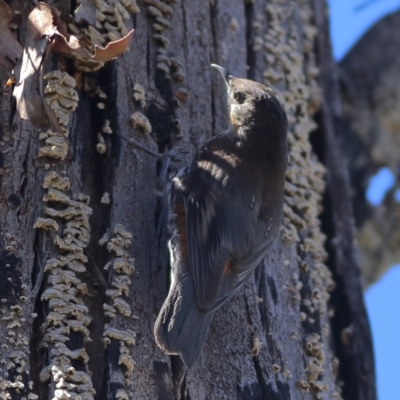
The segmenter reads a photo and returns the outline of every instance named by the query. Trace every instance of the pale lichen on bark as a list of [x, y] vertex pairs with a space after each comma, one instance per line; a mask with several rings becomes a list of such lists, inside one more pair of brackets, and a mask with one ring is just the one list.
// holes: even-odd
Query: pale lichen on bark
[[109, 289], [107, 289], [105, 294], [111, 301], [103, 304], [103, 309], [106, 316], [112, 320], [104, 326], [103, 343], [105, 348], [112, 344], [110, 352], [116, 351], [116, 341], [119, 341], [119, 356], [117, 362], [112, 361], [115, 357], [109, 356], [110, 360], [108, 365], [111, 395], [118, 399], [132, 398], [132, 394], [128, 395], [126, 391], [128, 387], [134, 384], [131, 379], [132, 372], [135, 366], [135, 362], [133, 358], [130, 354], [130, 350], [126, 345], [131, 346], [136, 343], [136, 333], [131, 329], [121, 329], [119, 325], [119, 321], [123, 316], [135, 319], [138, 317], [131, 316], [132, 312], [129, 303], [129, 288], [132, 282], [130, 277], [134, 271], [134, 259], [127, 250], [131, 246], [132, 233], [128, 232], [122, 224], [115, 224], [111, 233], [109, 229], [99, 241], [99, 245], [106, 246], [108, 251], [115, 254], [113, 258], [104, 266], [105, 270], [109, 271]]
[[[340, 391], [330, 373], [327, 373], [333, 356], [329, 350], [329, 316], [327, 312], [329, 292], [334, 286], [331, 274], [324, 262], [327, 256], [324, 246], [326, 236], [321, 232], [319, 216], [322, 206], [322, 197], [325, 187], [324, 181], [325, 169], [313, 152], [308, 136], [317, 127], [312, 117], [319, 108], [322, 98], [317, 79], [319, 73], [314, 52], [314, 43], [317, 30], [313, 22], [313, 12], [312, 3], [308, 1], [292, 2], [271, 1], [266, 5], [267, 33], [264, 37], [258, 36], [254, 42], [254, 51], [265, 51], [265, 69], [263, 73], [265, 83], [276, 89], [287, 113], [290, 125], [288, 139], [290, 149], [283, 223], [281, 234], [282, 241], [295, 249], [296, 258], [283, 256], [282, 261], [284, 267], [297, 264], [298, 272], [293, 274], [291, 280], [284, 288], [291, 291], [293, 300], [298, 303], [298, 317], [302, 323], [302, 333], [297, 334], [303, 336], [306, 365], [304, 376], [297, 376], [299, 389], [308, 392], [310, 388], [317, 398], [323, 398], [325, 391], [328, 397], [339, 398]], [[312, 335], [315, 345], [307, 348], [307, 339]], [[263, 19], [259, 16], [256, 20], [257, 27]]]

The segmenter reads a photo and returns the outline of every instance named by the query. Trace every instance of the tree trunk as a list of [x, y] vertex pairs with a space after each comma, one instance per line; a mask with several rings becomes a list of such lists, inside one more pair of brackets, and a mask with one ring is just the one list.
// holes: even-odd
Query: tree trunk
[[[2, 340], [0, 397], [15, 399], [188, 399], [332, 399], [371, 400], [376, 399], [372, 347], [354, 244], [349, 179], [341, 156], [340, 105], [328, 33], [327, 7], [324, 0], [217, 0], [137, 1], [141, 12], [134, 14], [134, 2], [107, 0], [104, 15], [112, 16], [117, 3], [130, 12], [118, 34], [122, 37], [132, 26], [135, 30], [129, 51], [92, 73], [82, 70], [102, 66], [92, 61], [90, 65], [52, 52], [44, 60], [44, 74], [59, 69], [76, 79], [79, 104], [70, 117], [67, 131], [70, 150], [63, 149], [65, 160], [54, 159], [53, 149], [43, 150], [52, 139], [21, 116], [21, 100], [13, 101], [10, 83], [1, 92], [0, 159], [1, 186], [0, 219], [1, 228], [0, 287], [3, 316], [0, 332]], [[215, 314], [202, 354], [196, 364], [188, 371], [178, 357], [164, 355], [154, 342], [153, 325], [169, 288], [169, 263], [166, 234], [157, 192], [163, 184], [158, 178], [166, 159], [154, 156], [178, 148], [186, 160], [172, 160], [171, 174], [186, 164], [196, 149], [206, 140], [225, 129], [228, 123], [224, 82], [210, 70], [211, 61], [224, 66], [231, 74], [264, 82], [275, 89], [288, 115], [290, 156], [283, 223], [277, 239], [251, 281]], [[28, 55], [26, 19], [34, 4], [16, 0], [8, 2], [14, 11], [20, 11], [18, 36]], [[102, 10], [100, 1], [82, 0], [80, 14], [94, 24], [94, 9]], [[11, 75], [12, 63], [4, 58], [0, 73], [2, 88]], [[97, 12], [98, 29], [107, 36], [113, 31]], [[49, 98], [50, 77], [44, 83], [45, 103]], [[129, 137], [150, 151], [141, 150], [124, 139]], [[42, 75], [35, 69], [30, 77], [40, 83]], [[39, 90], [29, 85], [24, 95], [30, 91], [39, 97]], [[17, 91], [22, 74], [16, 67]], [[37, 218], [52, 218], [54, 222], [44, 221]], [[54, 1], [56, 8], [66, 3]]]
[[[349, 174], [353, 190], [353, 199], [355, 223], [358, 229], [357, 238], [360, 248], [360, 263], [365, 287], [378, 280], [387, 269], [400, 261], [400, 255], [398, 243], [400, 238], [398, 204], [394, 194], [399, 188], [399, 140], [400, 122], [398, 114], [400, 95], [397, 83], [400, 76], [398, 47], [400, 42], [400, 34], [396, 28], [400, 20], [400, 12], [396, 11], [384, 17], [371, 28], [349, 52], [339, 65], [340, 90], [343, 106], [343, 135], [346, 139], [346, 145], [343, 149], [348, 161]], [[382, 167], [390, 168], [396, 178], [396, 182], [386, 195], [380, 205], [374, 207], [365, 199], [370, 178]]]

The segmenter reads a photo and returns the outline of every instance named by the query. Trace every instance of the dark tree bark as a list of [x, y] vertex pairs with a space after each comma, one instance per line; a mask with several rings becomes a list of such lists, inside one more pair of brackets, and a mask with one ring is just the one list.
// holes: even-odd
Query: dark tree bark
[[[400, 12], [396, 11], [381, 19], [362, 37], [341, 62], [339, 68], [341, 95], [343, 107], [343, 123], [342, 130], [347, 140], [343, 150], [348, 162], [348, 166], [353, 193], [353, 204], [355, 221], [358, 229], [357, 237], [360, 248], [360, 263], [365, 287], [374, 282], [391, 266], [399, 262], [400, 258], [398, 243], [400, 233], [399, 229], [398, 202], [393, 195], [398, 190], [399, 166], [399, 142], [400, 122], [398, 114], [400, 94], [397, 83], [400, 75], [398, 47], [400, 42], [400, 35], [396, 29], [400, 19]], [[365, 199], [370, 178], [382, 167], [390, 168], [397, 180], [378, 207], [374, 207]]]
[[[53, 107], [51, 85], [70, 90], [67, 75], [75, 78], [79, 101], [75, 112], [67, 111], [69, 151], [58, 131], [46, 135], [48, 110], [42, 110], [45, 124], [40, 130], [28, 119], [23, 119], [18, 89], [23, 72], [16, 67], [16, 89], [8, 82], [14, 64], [5, 58], [0, 70], [1, 92], [0, 169], [1, 176], [0, 227], [0, 287], [3, 316], [0, 332], [3, 338], [0, 390], [2, 398], [79, 399], [331, 399], [372, 400], [376, 398], [372, 345], [363, 300], [353, 234], [353, 215], [348, 174], [342, 158], [341, 111], [335, 68], [330, 48], [325, 0], [251, 0], [178, 1], [137, 0], [141, 13], [135, 12], [134, 1], [84, 1], [78, 15], [91, 23], [96, 25], [106, 39], [97, 38], [76, 16], [76, 31], [103, 45], [135, 28], [129, 51], [104, 65], [50, 52], [43, 63], [44, 73], [36, 71], [24, 78], [26, 99], [32, 93], [40, 98], [34, 106], [41, 110], [40, 94], [31, 82], [41, 85], [42, 75], [60, 69], [63, 78], [44, 78], [44, 99]], [[279, 236], [249, 283], [236, 296], [216, 312], [200, 360], [188, 371], [178, 357], [165, 356], [155, 344], [152, 327], [169, 287], [169, 260], [158, 192], [164, 183], [157, 179], [171, 150], [185, 159], [171, 159], [169, 174], [185, 164], [202, 143], [228, 126], [224, 83], [210, 71], [210, 62], [221, 64], [233, 74], [266, 83], [276, 90], [289, 118], [290, 163], [287, 176], [284, 218]], [[20, 19], [17, 34], [28, 56], [33, 54], [26, 35], [27, 17], [35, 4], [15, 0], [8, 3]], [[115, 8], [128, 13], [123, 26], [115, 15]], [[65, 2], [53, 2], [66, 19]], [[53, 159], [56, 151], [65, 156], [65, 160]], [[126, 137], [145, 147], [147, 151], [131, 144]]]

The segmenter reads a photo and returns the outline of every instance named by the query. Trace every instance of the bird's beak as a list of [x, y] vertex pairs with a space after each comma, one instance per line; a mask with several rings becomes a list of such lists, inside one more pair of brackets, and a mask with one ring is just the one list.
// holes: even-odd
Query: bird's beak
[[233, 75], [232, 77], [224, 68], [220, 66], [215, 64], [211, 64], [211, 67], [218, 71], [221, 74], [224, 79], [229, 90], [231, 83], [233, 79]]

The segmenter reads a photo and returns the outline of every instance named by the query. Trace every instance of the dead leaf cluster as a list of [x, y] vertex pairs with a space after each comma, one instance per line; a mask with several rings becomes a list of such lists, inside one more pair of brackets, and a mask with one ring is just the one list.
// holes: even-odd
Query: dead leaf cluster
[[51, 51], [61, 53], [88, 60], [105, 62], [114, 59], [128, 49], [133, 32], [133, 29], [123, 37], [117, 40], [110, 42], [104, 47], [98, 45], [84, 36], [69, 34], [67, 26], [65, 22], [61, 20], [60, 13], [57, 9], [46, 4], [41, 1], [28, 16], [28, 32], [33, 40], [37, 41], [46, 36], [48, 39]]
[[22, 53], [22, 47], [12, 32], [10, 28], [10, 24], [13, 17], [13, 13], [9, 6], [3, 1], [5, 0], [0, 0], [0, 65], [6, 59], [12, 62], [12, 63], [16, 63], [20, 58]]
[[[14, 60], [21, 58], [15, 68], [15, 84], [14, 95], [21, 118], [28, 119], [37, 126], [44, 127], [49, 125], [53, 131], [65, 137], [65, 123], [66, 119], [59, 115], [63, 110], [58, 107], [53, 107], [46, 102], [49, 93], [54, 93], [50, 87], [44, 90], [43, 76], [44, 63], [49, 53], [54, 52], [64, 54], [77, 60], [82, 66], [81, 70], [89, 72], [99, 68], [107, 61], [114, 59], [128, 49], [133, 33], [133, 29], [120, 39], [110, 42], [104, 47], [95, 43], [82, 33], [70, 34], [67, 24], [61, 17], [61, 12], [45, 3], [39, 2], [29, 15], [27, 22], [27, 29], [29, 36], [23, 50], [17, 41], [14, 47], [3, 47], [4, 39], [0, 38], [0, 59], [3, 53], [9, 58]], [[6, 40], [10, 35], [16, 40], [7, 25], [12, 17], [12, 12], [3, 0], [0, 0], [0, 35], [3, 31]], [[78, 101], [75, 97], [67, 104], [65, 98], [71, 97], [58, 94], [68, 110], [75, 109]], [[88, 21], [84, 22], [88, 27]], [[61, 99], [57, 98], [58, 104]], [[47, 89], [51, 91], [45, 93]]]

